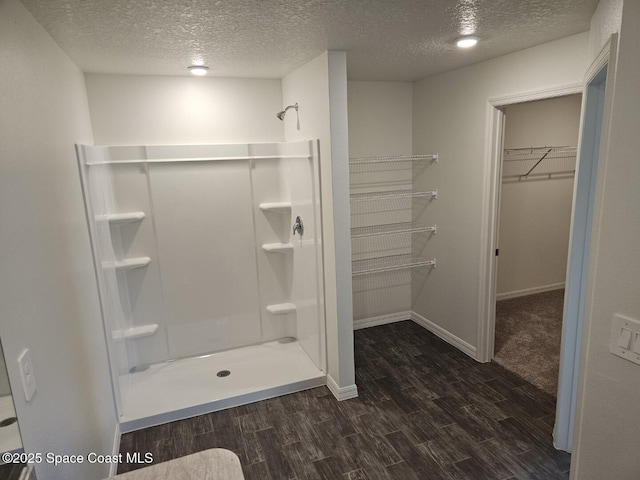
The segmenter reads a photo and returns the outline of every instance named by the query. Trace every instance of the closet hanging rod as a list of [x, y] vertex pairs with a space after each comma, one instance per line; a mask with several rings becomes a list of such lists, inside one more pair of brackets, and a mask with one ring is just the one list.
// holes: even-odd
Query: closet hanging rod
[[533, 179], [539, 177], [544, 177], [553, 178], [554, 176], [565, 177], [575, 175], [575, 170], [568, 170], [564, 171], [558, 171], [550, 172], [534, 173], [527, 176], [519, 174], [509, 175], [503, 175], [502, 179], [510, 178]]
[[541, 151], [550, 149], [557, 150], [567, 150], [576, 149], [576, 146], [539, 146], [535, 147], [530, 147], [508, 148], [504, 149], [505, 153], [515, 152], [524, 152], [515, 154], [527, 154], [525, 152], [534, 153], [534, 151]]
[[[576, 152], [570, 153], [572, 152], [564, 152], [560, 155], [555, 155], [549, 158], [551, 160], [561, 160], [576, 159]], [[516, 162], [530, 162], [535, 160], [537, 158], [531, 158], [530, 154], [528, 158], [523, 155], [524, 158], [505, 158], [504, 161], [505, 163]]]
[[93, 161], [86, 162], [86, 166], [105, 165], [134, 164], [163, 163], [203, 162], [226, 161], [264, 160], [285, 159], [308, 159], [312, 158], [311, 155], [271, 155], [269, 156], [245, 156], [223, 157], [205, 157], [183, 158], [151, 159], [139, 159], [117, 160]]
[[533, 147], [518, 149], [505, 149], [503, 157], [503, 165], [505, 169], [503, 172], [503, 177], [516, 177], [527, 178], [532, 175], [547, 175], [551, 173], [569, 173], [570, 170], [575, 170], [575, 164], [577, 156], [577, 147], [567, 146], [562, 147], [549, 146], [545, 147]]

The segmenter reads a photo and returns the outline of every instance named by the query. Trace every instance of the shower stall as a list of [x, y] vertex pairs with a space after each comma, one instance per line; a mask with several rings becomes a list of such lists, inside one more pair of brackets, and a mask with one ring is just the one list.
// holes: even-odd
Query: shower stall
[[318, 141], [292, 143], [158, 146], [76, 146], [90, 231], [116, 406], [124, 432], [326, 384], [326, 361], [320, 209]]

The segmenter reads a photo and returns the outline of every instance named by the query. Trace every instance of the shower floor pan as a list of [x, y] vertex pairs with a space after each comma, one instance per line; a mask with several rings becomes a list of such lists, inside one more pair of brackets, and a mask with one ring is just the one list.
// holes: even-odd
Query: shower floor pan
[[[120, 418], [120, 428], [123, 433], [274, 397], [326, 384], [326, 374], [318, 369], [297, 341], [284, 342], [274, 341], [267, 343], [240, 348], [199, 357], [188, 358], [152, 365], [148, 369], [120, 377], [121, 391], [127, 393], [123, 400], [123, 414]], [[227, 376], [217, 374], [224, 371], [230, 372]]]

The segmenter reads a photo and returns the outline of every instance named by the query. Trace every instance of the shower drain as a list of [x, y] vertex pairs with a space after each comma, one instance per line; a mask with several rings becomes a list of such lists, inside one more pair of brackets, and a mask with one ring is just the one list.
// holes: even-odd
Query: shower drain
[[0, 428], [9, 426], [17, 422], [17, 418], [15, 417], [8, 417], [10, 418], [6, 418], [1, 421], [0, 422]]
[[218, 374], [215, 374], [219, 377], [225, 377], [229, 376], [231, 372], [228, 370], [222, 370], [216, 373]]

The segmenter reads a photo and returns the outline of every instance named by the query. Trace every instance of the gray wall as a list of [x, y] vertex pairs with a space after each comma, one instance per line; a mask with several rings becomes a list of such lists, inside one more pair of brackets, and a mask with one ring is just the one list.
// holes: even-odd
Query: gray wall
[[562, 86], [581, 84], [587, 65], [588, 32], [576, 35], [416, 82], [414, 92], [413, 152], [434, 151], [439, 153], [440, 161], [429, 177], [429, 183], [438, 188], [439, 198], [429, 209], [429, 218], [438, 225], [438, 234], [430, 244], [432, 255], [437, 258], [438, 266], [413, 292], [414, 311], [434, 324], [452, 338], [465, 342], [473, 350], [477, 343], [480, 296], [484, 279], [480, 279], [480, 269], [485, 253], [482, 248], [488, 216], [484, 202], [489, 196], [486, 189], [489, 166], [484, 160], [487, 141], [487, 115], [490, 98], [517, 95]]
[[[413, 84], [408, 82], [376, 82], [352, 81], [348, 84], [349, 130], [349, 157], [362, 157], [412, 154], [412, 112]], [[408, 318], [405, 312], [411, 311], [411, 270], [400, 270], [390, 272], [353, 277], [353, 298], [354, 322], [400, 313], [401, 320]], [[359, 167], [352, 169], [350, 177], [351, 193], [368, 192], [373, 188], [399, 189], [412, 187], [412, 172], [410, 163], [403, 163], [398, 166], [382, 165], [367, 168]], [[411, 203], [393, 204], [393, 211], [378, 202], [360, 202], [353, 205], [351, 211], [352, 227], [366, 226], [404, 221], [411, 221]], [[352, 240], [352, 255], [355, 260], [396, 253], [410, 253], [411, 236], [393, 236]]]
[[[501, 194], [497, 294], [514, 296], [563, 286], [565, 281], [574, 178], [566, 175], [555, 175], [550, 177], [536, 177], [526, 180], [503, 176]], [[580, 120], [581, 94], [506, 106], [506, 119], [504, 145], [506, 149], [541, 146], [577, 146]], [[513, 164], [507, 164], [502, 174], [508, 173]], [[544, 160], [537, 171], [545, 171], [546, 165]], [[547, 161], [551, 169], [560, 162]]]

